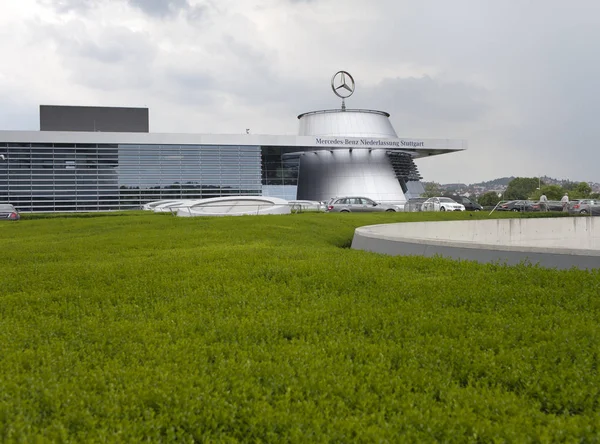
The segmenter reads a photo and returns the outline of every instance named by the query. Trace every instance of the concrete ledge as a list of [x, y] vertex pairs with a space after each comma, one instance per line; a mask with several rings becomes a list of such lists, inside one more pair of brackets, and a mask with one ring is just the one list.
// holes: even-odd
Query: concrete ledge
[[583, 217], [565, 218], [507, 219], [463, 221], [403, 223], [367, 226], [356, 229], [352, 244], [353, 249], [392, 255], [442, 256], [457, 259], [472, 260], [484, 263], [497, 262], [511, 265], [526, 262], [546, 267], [564, 269], [575, 267], [583, 269], [600, 268], [600, 217]]

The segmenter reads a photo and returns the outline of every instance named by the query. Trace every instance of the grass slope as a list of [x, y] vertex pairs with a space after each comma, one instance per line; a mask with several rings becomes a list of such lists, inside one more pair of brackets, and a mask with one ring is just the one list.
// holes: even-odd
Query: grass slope
[[600, 273], [576, 270], [560, 271], [524, 266], [485, 265], [434, 258], [389, 257], [347, 249], [356, 226], [396, 221], [487, 217], [481, 214], [323, 214], [228, 218], [176, 218], [166, 215], [132, 213], [112, 216], [30, 218], [0, 227], [0, 277], [0, 439], [4, 442], [124, 442], [128, 441], [399, 442], [524, 442], [599, 441], [600, 435], [598, 356], [600, 349]]

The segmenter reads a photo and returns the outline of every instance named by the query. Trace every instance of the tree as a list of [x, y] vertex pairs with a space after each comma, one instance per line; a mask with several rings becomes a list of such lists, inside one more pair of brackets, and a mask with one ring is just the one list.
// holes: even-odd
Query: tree
[[562, 183], [562, 186], [565, 192], [569, 192], [570, 193], [576, 190], [576, 188], [578, 184], [579, 183], [575, 182], [567, 180]]
[[528, 199], [532, 195], [533, 195], [540, 184], [544, 182], [540, 182], [539, 178], [529, 178], [517, 177], [511, 181], [508, 185], [506, 190], [503, 196], [505, 200], [513, 200]]
[[424, 185], [424, 193], [421, 194], [421, 197], [428, 197], [426, 198], [439, 196], [441, 195], [440, 184], [435, 182], [426, 182]]
[[564, 190], [561, 186], [557, 185], [542, 185], [541, 190], [536, 190], [530, 197], [530, 199], [538, 201], [542, 194], [545, 194], [548, 200], [560, 200], [564, 194]]
[[485, 206], [494, 206], [500, 201], [500, 197], [494, 192], [488, 192], [479, 197], [478, 202], [480, 205]]
[[563, 184], [563, 192], [560, 196], [564, 195], [564, 192], [568, 192], [570, 199], [583, 199], [591, 197], [592, 190], [590, 186], [587, 182], [573, 182], [569, 181]]
[[579, 182], [575, 188], [575, 194], [574, 198], [579, 199], [588, 198], [592, 191], [592, 189], [590, 186], [587, 182]]

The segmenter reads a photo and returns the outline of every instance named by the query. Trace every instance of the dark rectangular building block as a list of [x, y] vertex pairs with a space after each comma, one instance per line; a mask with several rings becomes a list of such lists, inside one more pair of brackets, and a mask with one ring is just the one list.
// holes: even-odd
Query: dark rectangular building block
[[95, 132], [149, 132], [149, 108], [100, 107], [86, 106], [64, 106], [40, 105], [40, 131], [72, 131]]

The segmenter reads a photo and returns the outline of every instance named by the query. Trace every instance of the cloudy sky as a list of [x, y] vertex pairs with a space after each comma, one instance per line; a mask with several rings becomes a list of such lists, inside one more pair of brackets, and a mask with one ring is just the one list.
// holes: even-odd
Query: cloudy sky
[[356, 93], [347, 101], [348, 107], [387, 110], [399, 137], [468, 139], [468, 151], [417, 161], [425, 181], [470, 183], [511, 175], [531, 176], [548, 175], [557, 178], [600, 182], [600, 0], [590, 0], [266, 0], [0, 0], [0, 130], [39, 130], [38, 104], [129, 106], [149, 106], [152, 132], [242, 133], [249, 127], [254, 134], [296, 134], [298, 113], [340, 106], [329, 85], [332, 74], [341, 69], [351, 72], [357, 83]]

